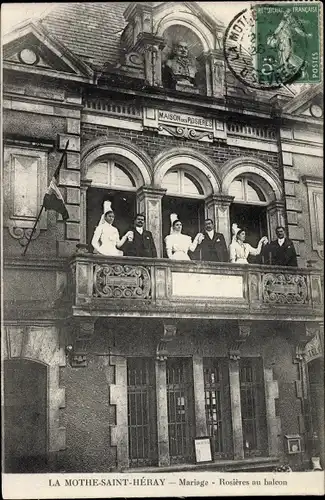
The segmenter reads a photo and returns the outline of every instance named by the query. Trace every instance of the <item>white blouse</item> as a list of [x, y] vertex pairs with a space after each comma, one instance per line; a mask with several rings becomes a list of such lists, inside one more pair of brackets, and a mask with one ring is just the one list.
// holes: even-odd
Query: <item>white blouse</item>
[[118, 229], [111, 225], [106, 222], [101, 224], [96, 227], [92, 240], [92, 245], [98, 253], [108, 256], [120, 256], [124, 254], [121, 250], [117, 249], [116, 244], [120, 241]]
[[253, 248], [250, 244], [246, 243], [239, 244], [238, 241], [235, 241], [230, 244], [229, 248], [230, 256], [230, 262], [243, 263], [248, 263], [247, 259], [250, 254], [253, 255], [259, 255], [260, 251], [259, 247], [258, 249]]
[[175, 233], [170, 235], [166, 236], [165, 241], [167, 253], [168, 257], [173, 260], [191, 260], [187, 253], [191, 249], [192, 245], [192, 241], [191, 237], [180, 233]]

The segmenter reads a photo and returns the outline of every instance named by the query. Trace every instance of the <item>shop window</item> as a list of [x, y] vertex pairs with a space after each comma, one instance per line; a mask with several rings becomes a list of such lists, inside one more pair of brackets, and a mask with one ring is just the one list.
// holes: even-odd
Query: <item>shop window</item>
[[242, 418], [243, 440], [243, 444], [245, 456], [261, 456], [266, 454], [267, 450], [267, 428], [265, 402], [262, 360], [256, 359], [240, 359], [240, 384], [241, 406]]
[[157, 458], [156, 420], [155, 381], [155, 376], [153, 359], [145, 358], [128, 358], [127, 363], [127, 390], [128, 412], [129, 453], [130, 466], [155, 465]]
[[214, 458], [229, 457], [232, 455], [231, 415], [230, 400], [229, 376], [227, 360], [215, 358], [204, 358], [204, 383], [205, 405], [206, 418], [208, 435], [212, 437], [212, 449]]
[[172, 463], [179, 463], [191, 461], [193, 457], [193, 445], [194, 431], [193, 386], [191, 364], [189, 359], [185, 358], [168, 358], [166, 363], [167, 375], [167, 397], [169, 442], [170, 458]]

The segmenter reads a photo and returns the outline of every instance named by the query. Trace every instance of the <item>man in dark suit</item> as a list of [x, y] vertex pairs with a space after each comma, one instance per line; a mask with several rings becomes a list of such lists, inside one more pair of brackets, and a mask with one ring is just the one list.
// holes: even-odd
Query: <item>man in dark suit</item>
[[265, 263], [277, 266], [288, 266], [297, 267], [297, 257], [295, 249], [293, 243], [290, 239], [286, 238], [285, 230], [283, 226], [277, 226], [276, 231], [277, 239], [265, 245], [263, 253], [265, 258]]
[[222, 262], [228, 262], [229, 260], [228, 253], [225, 240], [223, 234], [215, 231], [213, 221], [209, 218], [205, 220], [205, 231], [201, 234], [203, 234], [204, 238], [199, 247], [201, 251], [201, 260], [205, 261]]
[[144, 229], [145, 217], [143, 214], [137, 214], [134, 221], [134, 227], [130, 233], [127, 240], [122, 247], [123, 252], [124, 256], [151, 257], [157, 257], [157, 253], [155, 245], [152, 234], [150, 231]]

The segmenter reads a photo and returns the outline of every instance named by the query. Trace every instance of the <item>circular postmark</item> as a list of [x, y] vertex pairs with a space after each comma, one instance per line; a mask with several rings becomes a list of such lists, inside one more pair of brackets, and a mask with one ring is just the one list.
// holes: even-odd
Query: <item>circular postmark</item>
[[303, 25], [290, 9], [283, 5], [274, 9], [274, 5], [256, 5], [242, 11], [234, 17], [228, 26], [225, 33], [223, 47], [226, 64], [235, 77], [247, 86], [259, 89], [270, 90], [298, 80], [303, 74], [307, 59], [307, 39], [309, 35], [305, 31]]

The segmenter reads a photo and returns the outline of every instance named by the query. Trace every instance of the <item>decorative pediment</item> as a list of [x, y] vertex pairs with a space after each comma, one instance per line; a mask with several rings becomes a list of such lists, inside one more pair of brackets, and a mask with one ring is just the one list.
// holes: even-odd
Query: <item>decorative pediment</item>
[[21, 26], [4, 37], [3, 50], [3, 68], [37, 74], [45, 74], [52, 77], [74, 79], [87, 81], [92, 80], [93, 70], [59, 42], [52, 37], [40, 24], [30, 22]]
[[310, 86], [303, 91], [283, 107], [283, 113], [292, 115], [293, 116], [306, 116], [311, 118], [322, 119], [323, 115], [323, 91], [322, 84], [316, 84], [311, 86]]

